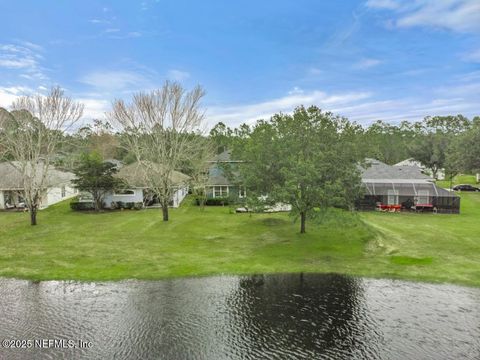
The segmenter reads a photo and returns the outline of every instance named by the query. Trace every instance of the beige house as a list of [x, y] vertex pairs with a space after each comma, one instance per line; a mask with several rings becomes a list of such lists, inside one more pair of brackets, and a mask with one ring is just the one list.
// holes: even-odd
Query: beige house
[[[21, 172], [17, 168], [20, 163], [12, 162], [4, 162], [0, 164], [0, 209], [4, 210], [25, 208], [25, 202], [23, 196], [24, 192], [22, 186], [23, 181]], [[52, 167], [48, 171], [44, 188], [42, 192], [40, 207], [42, 209], [78, 194], [71, 181], [74, 177], [73, 173], [57, 170]], [[41, 165], [37, 165], [36, 173], [39, 181], [41, 178], [43, 168]]]

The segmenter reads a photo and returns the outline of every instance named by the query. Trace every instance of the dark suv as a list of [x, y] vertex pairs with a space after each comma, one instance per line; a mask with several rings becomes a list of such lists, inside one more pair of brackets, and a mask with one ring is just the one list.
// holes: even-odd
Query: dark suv
[[462, 185], [457, 185], [453, 187], [453, 190], [458, 191], [474, 191], [479, 192], [480, 190], [480, 188], [478, 188], [468, 184], [460, 184]]

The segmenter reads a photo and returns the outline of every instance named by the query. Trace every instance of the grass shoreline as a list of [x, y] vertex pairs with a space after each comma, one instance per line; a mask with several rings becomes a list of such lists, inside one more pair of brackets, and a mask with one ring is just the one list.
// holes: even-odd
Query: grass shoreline
[[462, 211], [461, 215], [431, 214], [398, 214], [371, 212], [351, 213], [332, 211], [322, 220], [307, 222], [307, 234], [301, 235], [287, 214], [230, 214], [228, 208], [208, 207], [203, 211], [196, 207], [186, 206], [172, 210], [170, 223], [162, 223], [160, 210], [157, 215], [154, 210], [113, 212], [90, 214], [71, 212], [67, 203], [62, 203], [40, 212], [38, 227], [29, 227], [26, 213], [0, 213], [0, 277], [33, 280], [117, 281], [124, 280], [161, 280], [170, 278], [285, 273], [334, 273], [360, 277], [443, 283], [480, 287], [480, 217], [480, 194], [462, 194]]

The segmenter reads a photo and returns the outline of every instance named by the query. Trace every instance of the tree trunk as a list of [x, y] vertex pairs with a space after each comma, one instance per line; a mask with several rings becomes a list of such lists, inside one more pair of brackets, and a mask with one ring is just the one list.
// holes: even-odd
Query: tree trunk
[[301, 212], [300, 214], [301, 220], [300, 234], [301, 232], [302, 234], [306, 232], [306, 227], [305, 229], [306, 221], [306, 214], [305, 212]]
[[37, 212], [36, 208], [33, 207], [29, 209], [30, 215], [30, 221], [32, 226], [37, 225], [37, 221], [36, 216], [37, 218]]
[[167, 221], [169, 220], [168, 205], [169, 204], [162, 204], [163, 221]]
[[100, 211], [102, 206], [101, 205], [101, 199], [99, 195], [98, 194], [94, 194], [94, 209], [97, 213], [98, 212]]

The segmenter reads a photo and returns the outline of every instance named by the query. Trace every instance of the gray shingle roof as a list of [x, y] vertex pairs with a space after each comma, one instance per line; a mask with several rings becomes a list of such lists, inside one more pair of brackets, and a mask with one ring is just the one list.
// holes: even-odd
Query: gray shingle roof
[[370, 179], [371, 180], [418, 180], [425, 181], [432, 180], [432, 178], [422, 173], [422, 169], [416, 166], [391, 166], [384, 163], [380, 161], [372, 159], [367, 159], [366, 161], [368, 168], [361, 168], [362, 180]]
[[[145, 180], [145, 176], [144, 175], [146, 170], [136, 162], [135, 163], [121, 167], [116, 175], [118, 177], [123, 179], [127, 182], [129, 186], [143, 188], [147, 187], [148, 185]], [[186, 183], [190, 178], [189, 176], [178, 171], [173, 171], [170, 177], [171, 183], [175, 185], [181, 185]], [[160, 164], [149, 163], [153, 170], [151, 170], [161, 174]], [[159, 168], [156, 171], [155, 168]]]
[[[2, 162], [0, 165], [0, 190], [18, 190], [22, 189], [22, 183], [23, 181], [21, 172], [18, 169], [20, 163], [16, 162]], [[50, 166], [47, 174], [45, 186], [48, 187], [54, 187], [68, 184], [76, 176], [72, 173], [58, 170]], [[35, 171], [37, 181], [39, 182], [43, 173], [43, 166], [37, 163]]]
[[216, 164], [212, 165], [209, 169], [209, 177], [208, 175], [207, 185], [231, 185], [231, 181], [225, 176], [223, 169]]

